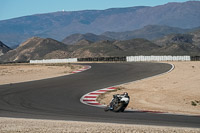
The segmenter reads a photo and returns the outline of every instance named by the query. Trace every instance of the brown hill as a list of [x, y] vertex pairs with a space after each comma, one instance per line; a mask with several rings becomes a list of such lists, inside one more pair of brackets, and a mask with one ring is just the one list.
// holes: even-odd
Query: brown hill
[[64, 44], [55, 40], [49, 38], [45, 39], [37, 37], [34, 37], [29, 39], [20, 45], [19, 47], [15, 49], [10, 51], [4, 55], [0, 57], [0, 60], [5, 62], [16, 61], [27, 61], [31, 59], [38, 59], [55, 58], [62, 58], [67, 57], [68, 53], [66, 52], [67, 46]]
[[139, 38], [130, 40], [122, 41], [116, 41], [114, 44], [124, 51], [122, 54], [125, 55], [148, 55], [155, 54], [154, 51], [156, 51], [160, 49], [160, 46], [157, 45], [148, 40]]
[[27, 61], [31, 59], [40, 59], [63, 58], [70, 58], [77, 57], [75, 58], [92, 57], [98, 57], [119, 56], [123, 56], [146, 55], [200, 55], [200, 48], [192, 43], [191, 42], [191, 35], [187, 36], [187, 35], [182, 38], [182, 36], [175, 36], [168, 39], [170, 40], [165, 40], [166, 44], [158, 45], [148, 40], [142, 39], [135, 39], [123, 41], [110, 41], [108, 40], [92, 43], [86, 40], [82, 40], [78, 42], [74, 45], [67, 45], [57, 41], [50, 38], [46, 39], [35, 37], [29, 39], [23, 43], [17, 48], [14, 50], [9, 51], [9, 52], [2, 56], [0, 56], [0, 62], [17, 61]]
[[166, 46], [161, 47], [159, 51], [155, 52], [159, 55], [187, 55], [196, 56], [200, 56], [200, 48], [190, 43], [181, 43], [183, 44], [173, 43], [175, 44], [170, 44]]
[[192, 43], [200, 48], [200, 27], [199, 30], [196, 30], [190, 33], [190, 35], [192, 35], [193, 36], [192, 41]]
[[200, 48], [200, 29], [198, 29], [192, 32], [190, 32], [186, 34], [173, 34], [165, 36], [159, 39], [152, 41], [158, 45], [162, 46], [174, 44], [181, 44], [185, 43], [192, 44]]
[[116, 40], [128, 40], [136, 38], [144, 38], [150, 40], [152, 40], [163, 37], [164, 36], [174, 33], [183, 33], [191, 31], [193, 29], [183, 29], [175, 27], [166, 26], [158, 25], [146, 25], [148, 26], [144, 26], [143, 28], [131, 31], [119, 32], [106, 32], [101, 35], [104, 35], [108, 37], [112, 38]]
[[100, 41], [98, 42], [90, 44], [92, 45], [81, 46], [83, 47], [77, 46], [76, 47], [72, 46], [71, 45], [70, 50], [73, 51], [70, 55], [72, 57], [92, 57], [111, 56], [119, 56], [138, 55], [146, 55], [153, 54], [155, 50], [157, 50], [161, 47], [149, 41], [144, 39], [131, 39], [133, 40], [121, 41], [107, 41], [109, 40], [104, 41]]
[[81, 40], [74, 44], [77, 45], [88, 45], [92, 44], [92, 42], [84, 39], [82, 40]]
[[154, 40], [154, 44], [155, 43], [158, 45], [162, 46], [162, 47], [158, 53], [176, 55], [200, 55], [200, 30], [195, 30], [195, 31], [185, 34], [176, 34], [168, 35], [156, 40]]
[[80, 41], [82, 40], [85, 40], [89, 42], [94, 42], [92, 43], [104, 40], [114, 40], [110, 38], [103, 35], [96, 35], [91, 33], [87, 33], [85, 34], [73, 34], [65, 38], [62, 42], [68, 45], [72, 45], [77, 43], [78, 41], [80, 45]]
[[[86, 57], [90, 57], [111, 56], [118, 56], [137, 55], [141, 55], [139, 54], [145, 55], [152, 54], [157, 48], [157, 51], [160, 47], [147, 40], [143, 39], [136, 39], [124, 41], [101, 41], [93, 43], [90, 42], [86, 40], [82, 40], [78, 42], [74, 45], [66, 45], [60, 42], [56, 41], [52, 39], [45, 39], [37, 37], [32, 37], [34, 38], [29, 39], [20, 45], [19, 47], [14, 50], [12, 50], [6, 54], [2, 56], [1, 55], [0, 61], [8, 62], [9, 61], [27, 61], [31, 59], [44, 59], [59, 58], [63, 58], [80, 57], [78, 58]], [[84, 45], [82, 44], [85, 43]]]

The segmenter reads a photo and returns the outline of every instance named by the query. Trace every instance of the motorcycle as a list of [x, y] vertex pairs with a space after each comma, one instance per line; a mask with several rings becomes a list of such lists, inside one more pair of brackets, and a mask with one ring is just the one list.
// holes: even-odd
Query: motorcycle
[[106, 111], [120, 112], [124, 112], [125, 109], [128, 105], [130, 100], [130, 96], [129, 98], [128, 93], [123, 93], [125, 94], [119, 94], [113, 95], [113, 98], [110, 103], [105, 109], [104, 107], [104, 111], [108, 112]]

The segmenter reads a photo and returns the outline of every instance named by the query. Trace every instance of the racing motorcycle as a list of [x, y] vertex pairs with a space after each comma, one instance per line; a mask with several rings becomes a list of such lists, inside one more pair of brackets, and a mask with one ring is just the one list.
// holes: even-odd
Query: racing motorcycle
[[110, 103], [105, 109], [104, 107], [104, 111], [108, 112], [106, 111], [120, 112], [124, 112], [125, 109], [128, 105], [130, 100], [130, 96], [129, 98], [128, 93], [125, 92], [124, 94], [119, 94], [113, 95], [113, 98]]

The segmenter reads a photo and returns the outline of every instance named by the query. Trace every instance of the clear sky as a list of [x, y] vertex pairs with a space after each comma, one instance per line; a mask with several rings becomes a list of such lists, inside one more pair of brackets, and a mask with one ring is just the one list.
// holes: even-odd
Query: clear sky
[[91, 9], [95, 9], [100, 10], [109, 8], [122, 7], [142, 6], [153, 6], [165, 4], [169, 2], [184, 2], [189, 0], [0, 0], [0, 6], [1, 4], [0, 11], [0, 20], [3, 20], [18, 17], [29, 15], [45, 13], [60, 11], [64, 10], [67, 11], [73, 11]]

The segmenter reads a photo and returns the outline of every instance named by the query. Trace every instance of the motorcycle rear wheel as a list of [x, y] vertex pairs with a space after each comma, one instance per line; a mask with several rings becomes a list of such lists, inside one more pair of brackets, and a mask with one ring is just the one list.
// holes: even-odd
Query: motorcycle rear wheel
[[116, 112], [120, 112], [123, 107], [123, 104], [122, 103], [118, 103], [115, 107], [114, 105], [113, 111]]

